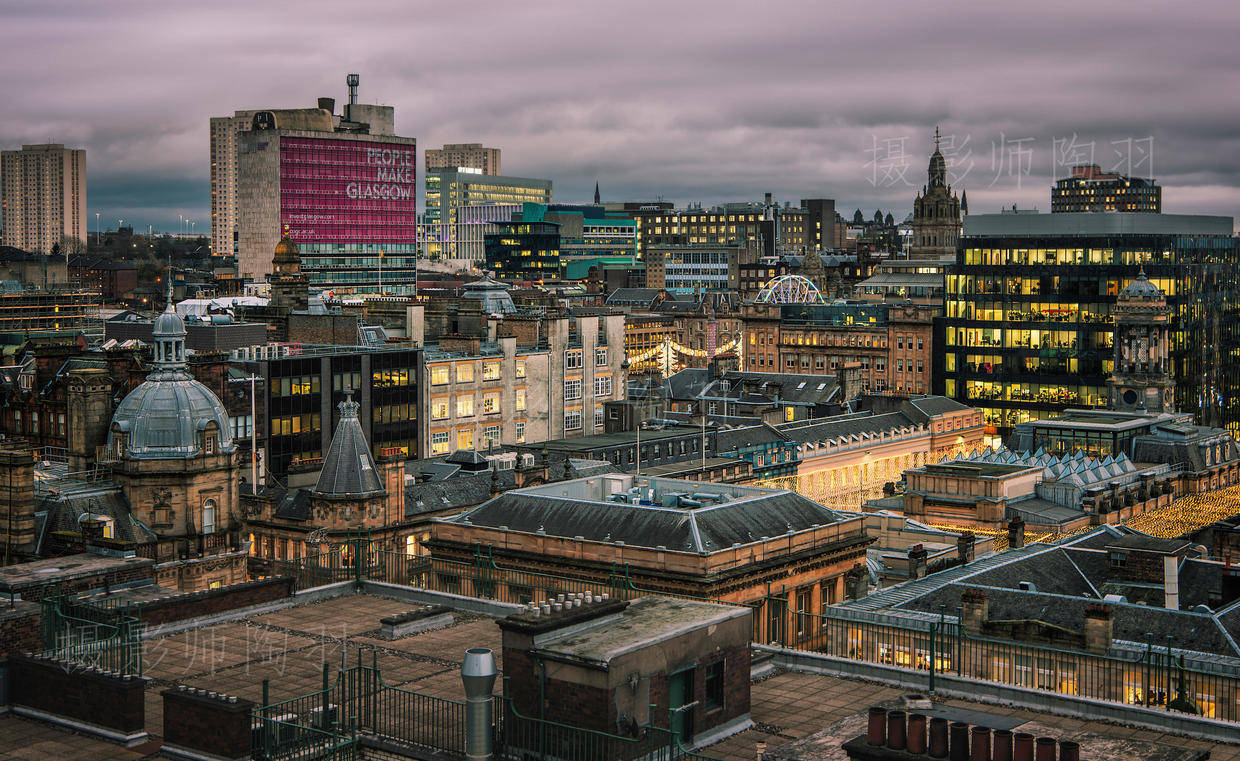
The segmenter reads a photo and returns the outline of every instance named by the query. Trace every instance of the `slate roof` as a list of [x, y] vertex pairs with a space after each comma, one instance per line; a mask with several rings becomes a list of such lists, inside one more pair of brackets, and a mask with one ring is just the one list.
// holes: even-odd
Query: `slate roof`
[[454, 518], [453, 522], [497, 528], [504, 525], [513, 531], [606, 542], [623, 542], [627, 545], [705, 554], [729, 548], [734, 544], [746, 544], [844, 520], [851, 516], [833, 511], [793, 492], [782, 490], [695, 509], [625, 504], [526, 493], [517, 490], [505, 493]]
[[716, 451], [722, 453], [750, 446], [788, 441], [790, 438], [766, 423], [755, 426], [725, 430], [721, 430], [716, 433]]
[[889, 432], [906, 427], [910, 428], [920, 425], [901, 412], [877, 414], [869, 412], [857, 412], [809, 421], [796, 421], [777, 425], [777, 429], [792, 440], [801, 443], [816, 443], [854, 436], [877, 436], [881, 432]]
[[341, 414], [314, 490], [318, 494], [338, 496], [367, 496], [384, 492], [384, 486], [377, 472], [370, 448], [357, 416], [359, 405], [350, 398], [338, 405]]
[[36, 510], [44, 514], [36, 544], [41, 548], [48, 533], [59, 531], [79, 531], [79, 518], [85, 514], [100, 515], [112, 518], [114, 538], [139, 543], [148, 543], [156, 540], [156, 535], [133, 516], [126, 498], [118, 485], [111, 483], [104, 483], [67, 489], [58, 493], [41, 495]]
[[935, 395], [910, 398], [905, 404], [929, 417], [970, 409], [968, 406], [948, 397]]
[[[938, 615], [941, 611], [954, 618], [964, 591], [981, 588], [988, 600], [991, 620], [1035, 620], [1080, 632], [1086, 606], [1102, 601], [1105, 596], [1152, 586], [1155, 599], [1162, 600], [1160, 586], [1129, 582], [1111, 576], [1109, 556], [1104, 547], [1120, 542], [1140, 546], [1152, 538], [1123, 527], [1106, 526], [1055, 544], [1034, 544], [992, 555], [964, 566], [957, 566], [919, 580], [898, 584], [842, 606], [845, 610]], [[1217, 656], [1240, 657], [1240, 645], [1235, 641], [1240, 630], [1240, 600], [1212, 612], [1195, 612], [1194, 607], [1207, 604], [1218, 593], [1225, 567], [1217, 562], [1187, 558], [1180, 563], [1180, 610], [1170, 610], [1154, 602], [1107, 602], [1114, 614], [1114, 639], [1143, 644], [1149, 631], [1165, 646], [1167, 634], [1173, 636], [1174, 647]], [[1033, 582], [1037, 591], [1021, 591], [1020, 582]]]

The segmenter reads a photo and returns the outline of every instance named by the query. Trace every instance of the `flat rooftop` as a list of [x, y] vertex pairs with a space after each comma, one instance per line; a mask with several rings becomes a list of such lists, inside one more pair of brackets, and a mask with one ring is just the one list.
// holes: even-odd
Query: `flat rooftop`
[[[238, 620], [163, 633], [155, 626], [145, 643], [147, 730], [154, 738], [164, 737], [161, 690], [180, 684], [260, 701], [263, 679], [270, 679], [270, 698], [277, 702], [319, 690], [325, 663], [333, 675], [344, 657], [354, 663], [360, 647], [368, 664], [373, 658], [387, 684], [438, 697], [464, 700], [460, 666], [467, 647], [492, 648], [503, 676], [501, 632], [491, 618], [457, 611], [452, 626], [393, 640], [378, 639], [380, 618], [419, 608], [411, 602], [363, 594], [350, 594]], [[721, 761], [753, 761], [757, 742], [767, 743], [769, 759], [846, 760], [837, 745], [857, 735], [869, 705], [896, 705], [908, 691], [858, 680], [789, 671], [754, 680], [751, 689], [752, 727], [702, 750]], [[1021, 709], [950, 699], [935, 701], [935, 710], [970, 717], [969, 721], [1081, 741], [1083, 751], [1100, 739], [1114, 744], [1115, 754], [1082, 753], [1082, 759], [1145, 757], [1125, 754], [1125, 742], [1155, 742], [1165, 746], [1209, 750], [1211, 761], [1240, 761], [1240, 745], [1226, 745], [1101, 722], [1081, 720]], [[157, 751], [153, 744], [133, 750], [11, 714], [0, 718], [0, 758], [139, 759]], [[780, 747], [811, 738], [814, 745], [800, 745], [797, 755], [778, 755]]]
[[633, 601], [624, 610], [557, 631], [538, 636], [535, 641], [540, 649], [566, 654], [604, 666], [620, 655], [659, 643], [685, 633], [746, 615], [744, 608], [665, 597], [644, 597]]
[[996, 478], [1036, 469], [1042, 469], [1041, 465], [1015, 464], [961, 461], [955, 462], [927, 464], [924, 468], [925, 472], [953, 474], [964, 476], [987, 477]]
[[[776, 494], [783, 490], [759, 487], [690, 480], [626, 474], [605, 474], [513, 490], [514, 494], [560, 498], [608, 504], [615, 504], [615, 495], [630, 494], [633, 489], [639, 489], [642, 503], [683, 510], [690, 509], [673, 503], [665, 497], [676, 494], [708, 505], [712, 505]], [[697, 467], [700, 463], [699, 459], [676, 464], [680, 467]]]
[[1225, 216], [1139, 213], [1133, 212], [1100, 213], [1076, 213], [1012, 214], [986, 214], [965, 216], [962, 237], [1043, 237], [1066, 236], [1152, 235], [1211, 235], [1232, 236], [1234, 217]]
[[124, 558], [100, 555], [93, 553], [81, 553], [72, 555], [42, 559], [0, 568], [0, 590], [6, 593], [15, 592], [32, 587], [65, 582], [79, 578], [110, 573], [130, 568], [154, 565], [154, 561], [146, 558], [132, 557]]

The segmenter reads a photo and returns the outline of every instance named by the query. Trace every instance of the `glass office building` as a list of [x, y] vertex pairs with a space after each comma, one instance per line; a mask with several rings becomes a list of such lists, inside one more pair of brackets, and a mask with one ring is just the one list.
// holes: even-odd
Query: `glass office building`
[[246, 368], [263, 378], [266, 391], [267, 432], [260, 440], [268, 473], [283, 481], [290, 468], [319, 461], [327, 451], [339, 417], [338, 405], [350, 395], [360, 405], [359, 419], [376, 458], [388, 450], [400, 450], [401, 457], [418, 458], [418, 390], [421, 350], [407, 347], [369, 347], [314, 345], [297, 345], [285, 356], [255, 361]]
[[1171, 353], [1178, 408], [1194, 413], [1200, 423], [1240, 430], [1240, 329], [1237, 310], [1240, 250], [1230, 217], [1136, 213], [982, 214], [966, 217], [955, 263], [946, 270], [944, 316], [936, 320], [934, 391], [983, 409], [988, 425], [1004, 435], [1021, 422], [1051, 417], [1071, 407], [1106, 407], [1113, 360], [1113, 308], [1118, 293], [1143, 271], [1163, 291], [1172, 310]]

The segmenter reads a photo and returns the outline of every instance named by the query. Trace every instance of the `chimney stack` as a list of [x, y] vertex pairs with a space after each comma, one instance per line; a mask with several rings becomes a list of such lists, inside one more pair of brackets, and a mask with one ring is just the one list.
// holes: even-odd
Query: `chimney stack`
[[1095, 603], [1088, 606], [1085, 615], [1084, 627], [1087, 649], [1097, 652], [1105, 652], [1109, 650], [1112, 644], [1113, 632], [1113, 615], [1111, 610], [1107, 605]]
[[34, 452], [26, 442], [8, 442], [0, 452], [0, 551], [4, 552], [0, 562], [11, 563], [26, 555], [33, 555], [35, 546]]
[[924, 579], [927, 574], [927, 563], [928, 553], [923, 544], [919, 543], [909, 548], [908, 554], [909, 574], [909, 580]]
[[978, 589], [970, 589], [963, 593], [961, 597], [962, 606], [961, 613], [961, 624], [966, 631], [973, 633], [981, 632], [983, 626], [988, 619], [988, 600], [984, 592]]
[[1008, 544], [1010, 549], [1021, 549], [1025, 544], [1025, 523], [1021, 517], [1017, 514], [1008, 524], [1007, 528]]
[[1179, 558], [1175, 555], [1165, 555], [1164, 559], [1164, 576], [1165, 608], [1173, 610], [1179, 610], [1179, 595], [1178, 572]]
[[975, 537], [972, 532], [966, 531], [960, 535], [957, 541], [958, 554], [961, 565], [966, 565], [974, 559], [975, 541]]

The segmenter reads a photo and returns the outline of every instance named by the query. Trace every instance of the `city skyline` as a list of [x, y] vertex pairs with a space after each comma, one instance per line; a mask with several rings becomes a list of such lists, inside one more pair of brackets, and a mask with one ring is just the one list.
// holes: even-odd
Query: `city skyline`
[[[92, 4], [62, 2], [39, 7], [8, 4], [0, 61], [22, 87], [0, 118], [3, 148], [50, 141], [88, 150], [90, 215], [176, 231], [185, 216], [206, 236], [209, 226], [207, 118], [255, 107], [304, 107], [323, 95], [344, 102], [346, 72], [362, 74], [361, 100], [397, 107], [397, 133], [416, 137], [423, 147], [475, 141], [503, 149], [506, 174], [553, 179], [557, 201], [588, 202], [598, 181], [604, 200], [667, 199], [678, 203], [757, 199], [770, 190], [780, 202], [831, 196], [845, 217], [858, 206], [868, 218], [876, 207], [903, 219], [922, 180], [936, 125], [950, 142], [954, 185], [968, 191], [973, 214], [1013, 205], [1049, 211], [1052, 180], [1080, 160], [1160, 181], [1166, 212], [1234, 215], [1240, 203], [1240, 154], [1230, 127], [1237, 109], [1225, 96], [1238, 56], [1226, 36], [1238, 13], [1224, 2], [1165, 11], [1106, 3], [1055, 11], [891, 4], [850, 14], [812, 4], [790, 4], [769, 15], [707, 12], [712, 6], [502, 7], [488, 9], [485, 27], [469, 9], [354, 6], [347, 18], [327, 3], [256, 7], [221, 2], [183, 10], [142, 3], [101, 10]], [[143, 37], [141, 45], [118, 44], [130, 33]]]

